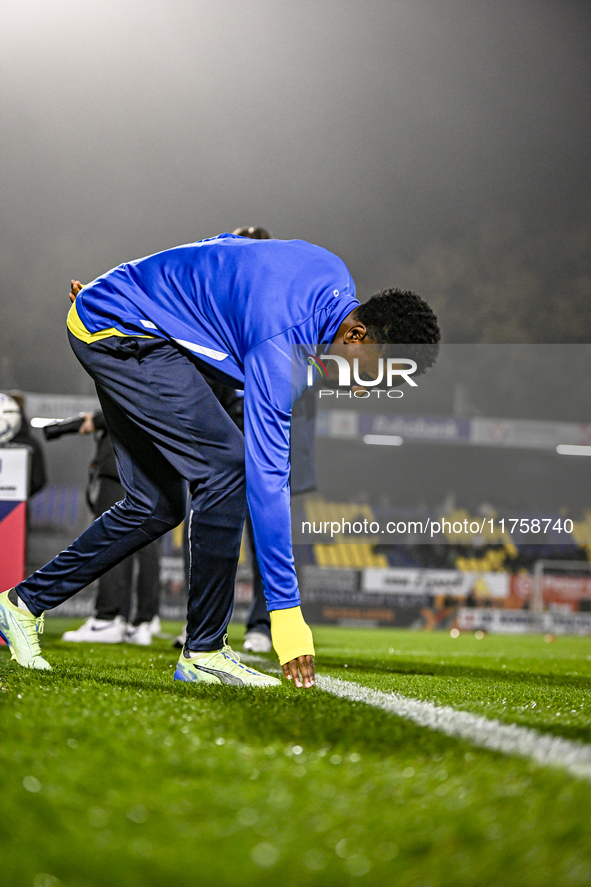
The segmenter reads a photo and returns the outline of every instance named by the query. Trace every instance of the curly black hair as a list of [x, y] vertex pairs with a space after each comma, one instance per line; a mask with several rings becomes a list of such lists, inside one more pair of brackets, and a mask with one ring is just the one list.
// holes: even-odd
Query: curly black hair
[[417, 375], [424, 373], [426, 369], [434, 364], [437, 358], [441, 337], [440, 328], [436, 316], [428, 303], [415, 293], [394, 288], [380, 291], [355, 310], [354, 316], [366, 326], [368, 334], [379, 345], [401, 345], [402, 349], [396, 349], [398, 356], [407, 357], [416, 361], [418, 366]]

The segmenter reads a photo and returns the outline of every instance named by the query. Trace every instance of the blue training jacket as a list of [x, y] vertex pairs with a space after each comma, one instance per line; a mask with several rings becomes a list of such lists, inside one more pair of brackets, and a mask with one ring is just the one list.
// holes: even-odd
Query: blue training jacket
[[305, 386], [305, 373], [293, 371], [292, 348], [299, 345], [330, 345], [343, 319], [358, 305], [354, 283], [345, 264], [333, 253], [303, 241], [255, 240], [226, 233], [204, 241], [183, 245], [118, 266], [85, 286], [75, 301], [79, 318], [90, 333], [112, 328], [126, 335], [156, 335], [177, 343], [211, 368], [212, 374], [245, 392], [245, 438], [247, 497], [254, 531], [256, 549], [269, 610], [292, 608], [300, 604], [292, 551], [289, 492], [289, 441], [291, 408]]

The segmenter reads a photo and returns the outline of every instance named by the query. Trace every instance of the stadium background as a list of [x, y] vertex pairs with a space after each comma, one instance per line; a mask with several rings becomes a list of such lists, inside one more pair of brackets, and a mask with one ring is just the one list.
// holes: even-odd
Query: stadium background
[[[455, 0], [443, 4], [375, 1], [368, 7], [307, 2], [292, 8], [262, 0], [248, 6], [230, 2], [76, 3], [66, 0], [50, 5], [34, 1], [6, 5], [2, 41], [5, 71], [0, 98], [5, 125], [0, 136], [5, 183], [0, 215], [3, 228], [0, 341], [0, 389], [85, 398], [92, 396], [92, 385], [68, 350], [63, 327], [69, 278], [88, 279], [123, 260], [253, 222], [268, 226], [276, 236], [306, 238], [342, 255], [352, 271], [362, 301], [382, 286], [410, 287], [427, 296], [439, 315], [446, 343], [586, 343], [591, 331], [589, 176], [590, 102], [588, 5], [574, 2], [470, 4]], [[350, 501], [334, 490], [340, 468], [358, 453], [356, 501], [380, 508], [507, 506], [513, 502], [500, 488], [497, 501], [475, 497], [474, 475], [505, 477], [507, 494], [514, 474], [538, 472], [537, 501], [516, 505], [560, 511], [561, 468], [541, 454], [480, 453], [469, 480], [450, 476], [449, 454], [437, 448], [438, 471], [432, 468], [434, 449], [422, 451], [420, 441], [395, 457], [401, 470], [390, 492], [375, 494], [382, 472], [370, 472], [366, 455], [341, 439], [319, 440], [319, 465], [337, 458], [338, 471], [324, 471], [318, 504]], [[32, 503], [31, 566], [55, 550], [51, 533], [65, 539], [87, 519], [79, 497], [90, 444], [77, 441], [48, 447], [51, 486]], [[535, 398], [481, 405], [479, 386], [456, 378], [444, 407], [411, 410], [411, 415], [447, 415], [453, 418], [560, 419], [542, 414]], [[396, 552], [351, 551], [297, 549], [301, 567], [456, 566], [457, 557], [402, 549]], [[580, 377], [562, 408], [564, 421], [586, 423], [588, 396]], [[530, 569], [535, 555], [515, 557], [491, 554], [485, 565]], [[581, 532], [563, 557], [581, 558]], [[577, 504], [576, 522], [586, 522], [583, 502]], [[167, 561], [168, 576], [179, 575], [173, 561]], [[417, 474], [429, 489], [419, 491]]]
[[[284, 0], [5, 0], [0, 31], [0, 156], [2, 160], [0, 316], [0, 389], [27, 392], [29, 416], [69, 416], [94, 405], [92, 387], [67, 348], [64, 324], [70, 278], [88, 280], [121, 261], [248, 224], [265, 224], [278, 238], [304, 237], [344, 258], [364, 299], [386, 285], [414, 289], [432, 302], [443, 326], [445, 346], [560, 347], [533, 393], [521, 389], [511, 368], [494, 375], [500, 397], [486, 396], [487, 372], [456, 380], [384, 423], [382, 406], [323, 405], [317, 428], [318, 495], [297, 506], [311, 521], [343, 516], [482, 515], [571, 517], [574, 531], [542, 551], [528, 540], [448, 540], [437, 546], [297, 542], [296, 555], [311, 616], [322, 622], [315, 631], [319, 677], [361, 686], [359, 698], [341, 698], [323, 686], [305, 696], [284, 685], [266, 696], [174, 686], [170, 680], [176, 656], [167, 637], [146, 649], [67, 646], [59, 638], [85, 615], [48, 619], [42, 645], [55, 669], [47, 676], [19, 672], [0, 648], [0, 879], [30, 887], [109, 887], [114, 883], [162, 887], [198, 875], [203, 883], [240, 885], [395, 884], [399, 887], [586, 887], [591, 881], [589, 806], [591, 665], [588, 637], [557, 637], [560, 626], [572, 633], [588, 618], [588, 578], [563, 571], [545, 591], [553, 623], [536, 622], [534, 635], [497, 635], [477, 629], [524, 627], [530, 612], [522, 585], [539, 557], [589, 563], [589, 459], [557, 456], [551, 424], [567, 425], [583, 445], [590, 420], [586, 343], [591, 342], [590, 192], [591, 6], [580, 0], [384, 0], [288, 3]], [[72, 437], [48, 445], [49, 486], [30, 502], [30, 567], [39, 565], [88, 520], [82, 496], [93, 442]], [[163, 568], [170, 616], [182, 611], [178, 537], [166, 541]], [[401, 447], [367, 446], [362, 436], [387, 430], [405, 438]], [[522, 743], [516, 752], [496, 742], [506, 729]], [[453, 732], [465, 716], [478, 722], [475, 734]], [[463, 594], [440, 590], [442, 568]], [[248, 595], [248, 563], [241, 564], [239, 596]], [[470, 630], [454, 636], [462, 603]], [[459, 436], [463, 443], [432, 443], [436, 434]], [[495, 446], [468, 442], [493, 430]], [[565, 386], [567, 355], [580, 365]], [[232, 624], [229, 639], [238, 648], [244, 631]], [[428, 722], [409, 719], [408, 710], [430, 713]], [[165, 633], [179, 632], [181, 621], [165, 623]], [[271, 671], [271, 657], [255, 666]]]
[[[316, 451], [318, 491], [293, 499], [294, 550], [306, 613], [312, 622], [344, 625], [406, 627], [430, 629], [480, 627], [498, 631], [544, 630], [559, 633], [591, 633], [591, 577], [588, 565], [591, 548], [591, 511], [588, 492], [588, 458], [557, 453], [565, 445], [587, 455], [591, 428], [584, 420], [591, 348], [585, 345], [443, 346], [436, 368], [399, 399], [377, 398], [378, 391], [362, 399], [317, 390]], [[85, 503], [87, 441], [76, 435], [46, 443], [52, 482], [29, 502], [29, 569], [41, 566], [82, 528], [88, 519]], [[182, 620], [185, 606], [182, 528], [166, 536], [161, 556], [162, 616]], [[85, 397], [28, 394], [33, 425], [96, 407], [96, 402]], [[236, 587], [236, 620], [242, 620], [253, 590], [248, 545], [244, 544]], [[385, 527], [389, 521], [403, 529], [395, 534], [326, 533], [327, 522], [365, 520]], [[59, 607], [56, 616], [88, 615], [92, 611], [93, 587]], [[448, 529], [434, 538], [421, 534], [415, 521], [449, 521]], [[543, 623], [537, 615], [535, 571], [544, 565], [539, 593], [548, 612]], [[520, 521], [541, 520], [546, 532], [520, 532]], [[461, 528], [475, 520], [481, 528], [476, 534]]]

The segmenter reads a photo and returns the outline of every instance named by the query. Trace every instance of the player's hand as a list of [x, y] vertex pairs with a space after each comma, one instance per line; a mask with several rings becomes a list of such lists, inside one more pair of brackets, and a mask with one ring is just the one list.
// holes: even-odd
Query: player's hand
[[292, 680], [295, 686], [299, 688], [303, 687], [307, 689], [313, 687], [315, 683], [315, 677], [314, 658], [311, 654], [305, 656], [301, 656], [282, 665], [283, 673], [287, 680]]
[[96, 431], [95, 427], [92, 413], [81, 413], [80, 416], [84, 420], [78, 431], [79, 434], [90, 434]]
[[70, 300], [72, 303], [75, 301], [76, 297], [83, 287], [80, 281], [76, 280], [71, 280], [71, 290], [69, 296]]

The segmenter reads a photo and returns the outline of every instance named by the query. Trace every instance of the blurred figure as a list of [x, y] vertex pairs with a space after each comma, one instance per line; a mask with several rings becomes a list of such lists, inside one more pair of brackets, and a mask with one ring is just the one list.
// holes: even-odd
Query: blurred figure
[[44, 488], [47, 482], [46, 465], [42, 445], [32, 432], [28, 418], [25, 411], [25, 396], [22, 391], [14, 390], [9, 392], [10, 396], [19, 406], [21, 413], [21, 424], [19, 430], [11, 439], [10, 443], [27, 447], [30, 453], [29, 464], [28, 498], [26, 505], [26, 527], [25, 552], [28, 552], [29, 540], [31, 529], [31, 510], [30, 499]]
[[[98, 579], [99, 589], [95, 603], [95, 615], [91, 617], [77, 630], [65, 632], [61, 640], [72, 642], [114, 643], [125, 642], [145, 646], [150, 645], [154, 634], [160, 631], [160, 620], [158, 615], [160, 588], [159, 539], [126, 559]], [[107, 432], [102, 411], [92, 413], [83, 414], [84, 420], [77, 433], [82, 434], [97, 433], [97, 447], [94, 460], [91, 464], [89, 481], [87, 489], [87, 502], [96, 519], [124, 497], [125, 493], [119, 478], [113, 445]], [[129, 622], [131, 613], [134, 567], [137, 562], [138, 568], [136, 591], [137, 607], [133, 623]]]
[[[247, 617], [244, 650], [252, 652], [270, 652], [272, 648], [270, 618], [267, 608], [264, 590], [254, 544], [254, 539], [250, 517], [247, 511], [246, 524], [247, 536], [253, 573], [253, 600]], [[215, 395], [242, 433], [244, 433], [244, 392], [230, 388], [218, 382], [208, 380]], [[254, 239], [265, 240], [272, 238], [268, 230], [260, 226], [244, 226], [233, 230], [233, 234]], [[176, 646], [183, 647], [186, 637], [186, 626], [175, 642]]]
[[[315, 405], [314, 392], [310, 390], [304, 393], [293, 407], [291, 427], [291, 473], [290, 484], [292, 496], [316, 490], [316, 478], [313, 449], [314, 445]], [[243, 649], [248, 652], [267, 653], [272, 649], [270, 616], [267, 607], [263, 584], [255, 548], [251, 519], [247, 510], [245, 525], [253, 574], [253, 598], [247, 618]], [[244, 433], [244, 391], [233, 389], [221, 383], [207, 379], [217, 398], [237, 427]], [[266, 240], [272, 237], [268, 230], [260, 226], [245, 226], [233, 230], [233, 234], [253, 239]], [[175, 640], [174, 646], [182, 648], [186, 640], [186, 626]], [[188, 560], [188, 543], [185, 547], [185, 560]]]
[[11, 439], [11, 443], [29, 447], [31, 452], [28, 496], [31, 497], [41, 490], [46, 484], [47, 479], [44, 453], [41, 444], [33, 434], [25, 410], [25, 397], [22, 391], [10, 391], [9, 395], [19, 406], [21, 413], [21, 425], [19, 431]]
[[267, 240], [272, 238], [272, 236], [265, 228], [258, 226], [246, 226], [235, 229], [232, 233], [239, 236], [247, 237], [251, 239]]

